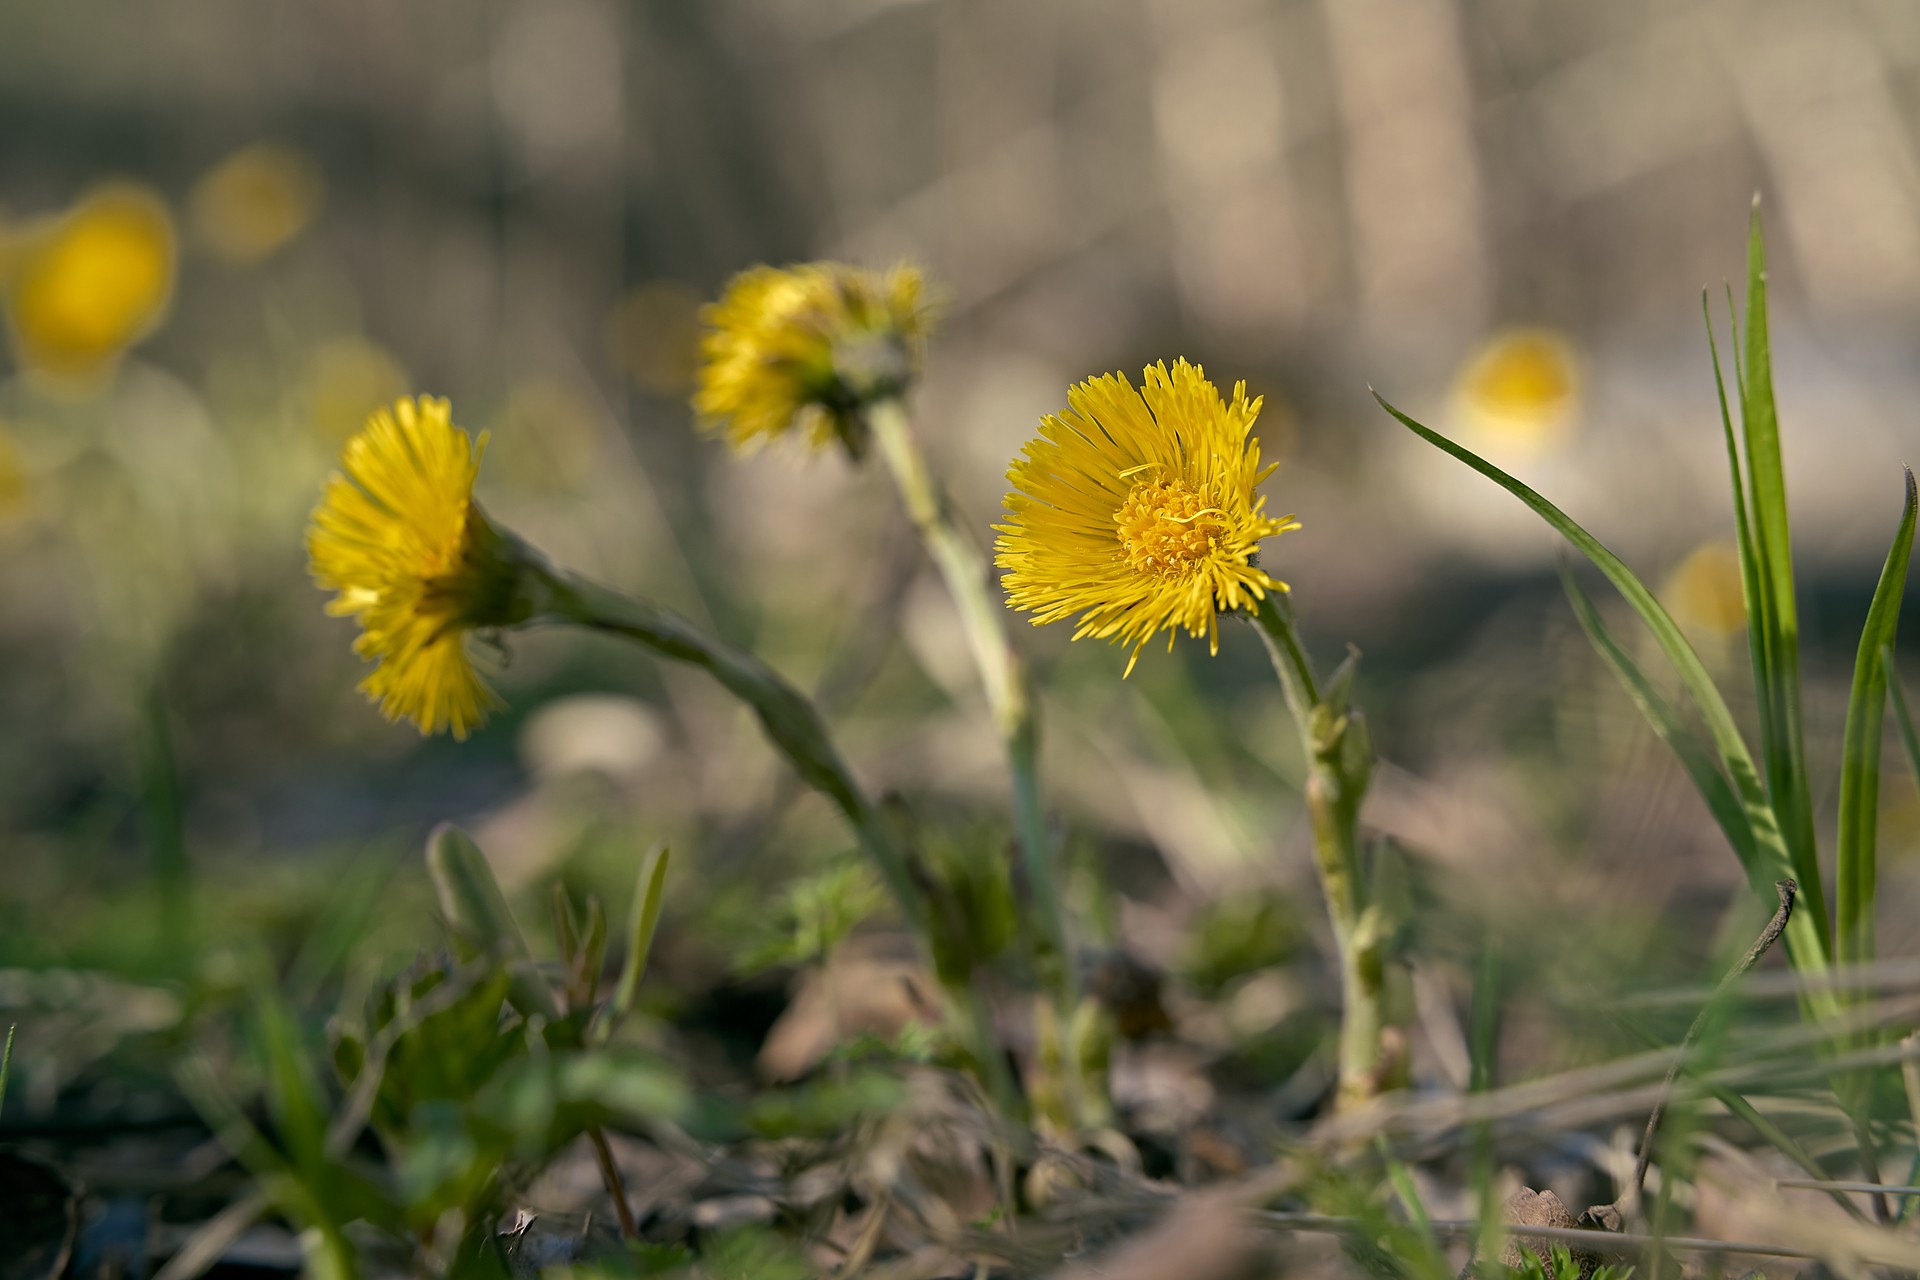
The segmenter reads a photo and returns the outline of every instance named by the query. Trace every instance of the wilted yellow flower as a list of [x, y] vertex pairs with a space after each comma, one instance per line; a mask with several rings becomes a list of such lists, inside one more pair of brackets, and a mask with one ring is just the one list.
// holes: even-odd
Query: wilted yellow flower
[[468, 631], [523, 621], [529, 611], [518, 595], [517, 543], [491, 526], [471, 496], [485, 437], [477, 443], [452, 423], [448, 401], [421, 396], [378, 411], [344, 447], [340, 472], [332, 476], [307, 532], [310, 572], [321, 589], [337, 592], [327, 611], [361, 620], [355, 653], [379, 665], [359, 686], [390, 720], [406, 717], [427, 734], [449, 728], [458, 739], [482, 723], [495, 698], [475, 671], [466, 648]]
[[158, 324], [170, 296], [175, 264], [175, 238], [165, 205], [142, 187], [114, 186], [97, 190], [63, 216], [28, 236], [15, 255], [7, 300], [15, 348], [24, 366], [63, 378], [84, 378], [105, 368]]
[[1697, 546], [1666, 576], [1660, 594], [1677, 621], [1725, 637], [1739, 633], [1747, 622], [1744, 587], [1738, 549], [1731, 541], [1715, 539]]
[[1465, 365], [1456, 383], [1456, 403], [1472, 428], [1489, 439], [1533, 455], [1553, 446], [1571, 421], [1580, 391], [1578, 365], [1571, 347], [1560, 335], [1544, 329], [1514, 329], [1495, 334]]
[[1008, 472], [1013, 486], [995, 545], [1011, 607], [1033, 611], [1036, 626], [1080, 613], [1075, 639], [1089, 636], [1132, 644], [1128, 673], [1146, 642], [1160, 630], [1205, 634], [1217, 653], [1219, 613], [1253, 606], [1267, 591], [1288, 589], [1254, 563], [1259, 541], [1300, 526], [1292, 517], [1270, 518], [1256, 489], [1274, 468], [1260, 464], [1260, 443], [1251, 431], [1262, 401], [1248, 398], [1244, 382], [1235, 384], [1231, 403], [1224, 401], [1199, 367], [1181, 360], [1147, 367], [1139, 391], [1121, 373], [1092, 378], [1069, 391], [1067, 412], [1043, 418], [1041, 437], [1027, 444]]
[[325, 188], [317, 168], [304, 153], [283, 145], [260, 141], [241, 148], [208, 171], [194, 187], [191, 202], [192, 225], [199, 239], [217, 256], [228, 262], [242, 266], [263, 260], [300, 234], [319, 210]]
[[707, 429], [724, 434], [733, 448], [752, 448], [800, 427], [817, 447], [838, 438], [857, 457], [865, 446], [860, 409], [877, 398], [901, 393], [916, 370], [928, 322], [924, 286], [918, 270], [899, 266], [883, 276], [837, 263], [806, 263], [783, 269], [759, 266], [734, 277], [719, 300], [702, 311], [708, 330], [701, 343], [701, 366], [693, 406]]

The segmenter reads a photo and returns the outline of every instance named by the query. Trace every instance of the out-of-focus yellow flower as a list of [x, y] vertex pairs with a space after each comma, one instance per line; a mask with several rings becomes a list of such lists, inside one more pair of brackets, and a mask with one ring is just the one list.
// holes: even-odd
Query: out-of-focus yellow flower
[[1667, 576], [1659, 593], [1677, 622], [1723, 637], [1735, 636], [1747, 623], [1743, 579], [1737, 546], [1728, 540], [1710, 540], [1693, 549]]
[[236, 265], [249, 265], [265, 259], [298, 236], [316, 216], [324, 196], [324, 183], [316, 166], [304, 153], [278, 143], [258, 142], [241, 148], [205, 173], [194, 187], [190, 207], [192, 224], [198, 240], [217, 257]]
[[356, 336], [328, 340], [314, 349], [309, 358], [306, 375], [312, 426], [319, 437], [330, 442], [340, 442], [360, 428], [374, 410], [403, 396], [410, 381], [405, 370], [382, 348]]
[[1027, 444], [1008, 472], [1013, 485], [995, 546], [1011, 607], [1033, 611], [1035, 626], [1080, 614], [1074, 640], [1089, 636], [1132, 644], [1128, 673], [1146, 642], [1161, 630], [1206, 636], [1217, 653], [1219, 613], [1253, 606], [1267, 591], [1288, 589], [1254, 563], [1259, 541], [1300, 526], [1292, 517], [1267, 517], [1257, 487], [1274, 469], [1260, 464], [1260, 441], [1251, 431], [1262, 402], [1236, 382], [1231, 402], [1223, 400], [1199, 367], [1179, 359], [1170, 371], [1164, 362], [1146, 368], [1139, 391], [1120, 373], [1093, 378], [1071, 389], [1066, 413], [1044, 417], [1039, 438]]
[[701, 343], [701, 367], [693, 405], [707, 430], [722, 433], [735, 449], [750, 449], [800, 428], [817, 448], [837, 439], [857, 458], [866, 444], [859, 410], [878, 398], [901, 394], [917, 370], [929, 321], [923, 280], [918, 270], [899, 266], [883, 276], [837, 263], [808, 263], [785, 268], [755, 267], [733, 278], [721, 298], [702, 312], [708, 329]]
[[102, 371], [159, 324], [171, 293], [176, 253], [172, 222], [163, 203], [143, 187], [119, 185], [98, 189], [61, 217], [27, 234], [24, 246], [16, 251], [7, 293], [7, 306], [16, 353], [27, 368], [61, 378], [82, 379]]
[[1489, 442], [1533, 457], [1560, 443], [1573, 419], [1578, 402], [1580, 378], [1577, 360], [1571, 346], [1558, 334], [1544, 329], [1514, 329], [1495, 334], [1465, 365], [1456, 381], [1455, 400], [1469, 427]]
[[700, 297], [691, 287], [674, 281], [657, 281], [638, 286], [625, 295], [610, 318], [608, 336], [613, 356], [639, 389], [656, 395], [679, 396], [692, 386], [699, 371], [701, 354]]
[[448, 729], [459, 739], [481, 724], [496, 699], [475, 671], [466, 646], [469, 631], [524, 621], [529, 609], [518, 593], [517, 543], [490, 525], [471, 495], [486, 437], [477, 443], [452, 423], [448, 401], [421, 396], [375, 412], [362, 431], [351, 438], [307, 530], [310, 572], [321, 589], [337, 592], [327, 611], [360, 619], [355, 653], [378, 666], [359, 686], [390, 720], [407, 717], [426, 735]]

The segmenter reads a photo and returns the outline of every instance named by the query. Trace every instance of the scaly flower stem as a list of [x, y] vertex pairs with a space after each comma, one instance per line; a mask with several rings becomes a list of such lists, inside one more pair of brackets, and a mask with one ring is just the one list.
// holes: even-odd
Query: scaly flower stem
[[571, 623], [635, 641], [661, 655], [701, 667], [752, 708], [772, 742], [807, 783], [830, 799], [849, 821], [906, 918], [924, 933], [928, 927], [926, 894], [915, 879], [911, 861], [879, 809], [855, 781], [811, 702], [774, 670], [750, 654], [707, 635], [678, 614], [560, 570], [540, 566], [547, 620]]
[[1344, 692], [1323, 692], [1301, 642], [1284, 595], [1268, 591], [1251, 615], [1266, 645], [1299, 731], [1309, 771], [1304, 794], [1314, 835], [1316, 867], [1333, 928], [1341, 968], [1343, 1000], [1336, 1109], [1348, 1108], [1379, 1093], [1386, 1073], [1381, 1041], [1385, 1020], [1385, 967], [1376, 926], [1368, 913], [1359, 846], [1358, 817], [1368, 778], [1371, 754], [1358, 715], [1346, 708]]
[[881, 809], [852, 776], [812, 702], [757, 657], [706, 634], [680, 615], [547, 565], [530, 554], [524, 564], [537, 581], [534, 620], [570, 623], [635, 641], [661, 655], [701, 667], [754, 710], [771, 741], [805, 781], [832, 801], [849, 822], [901, 910], [932, 956], [933, 966], [962, 1012], [959, 1018], [990, 1094], [1005, 1116], [1018, 1117], [1021, 1108], [983, 1000], [974, 983], [944, 973], [938, 957], [956, 949], [941, 939], [955, 936], [955, 926], [941, 915], [942, 900], [926, 872], [904, 845]]
[[1004, 610], [984, 556], [953, 520], [949, 502], [932, 475], [913, 437], [907, 409], [897, 397], [885, 397], [872, 402], [865, 411], [868, 430], [895, 481], [905, 506], [959, 610], [963, 628], [981, 675], [989, 706], [1006, 748], [1012, 783], [1012, 813], [1027, 880], [1035, 931], [1051, 952], [1052, 984], [1063, 1026], [1079, 1001], [1078, 981], [1054, 877], [1038, 778], [1038, 734], [1030, 680], [1004, 629]]

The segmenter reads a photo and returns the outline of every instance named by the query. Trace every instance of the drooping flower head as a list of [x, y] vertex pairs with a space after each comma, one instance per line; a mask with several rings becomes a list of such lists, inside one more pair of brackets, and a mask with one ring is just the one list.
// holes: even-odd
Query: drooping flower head
[[1034, 612], [1035, 626], [1080, 614], [1074, 639], [1091, 636], [1132, 645], [1128, 673], [1144, 645], [1159, 631], [1205, 634], [1217, 653], [1219, 613], [1251, 607], [1268, 591], [1288, 589], [1253, 562], [1259, 541], [1299, 526], [1293, 517], [1269, 518], [1257, 488], [1274, 466], [1261, 467], [1258, 437], [1250, 434], [1261, 404], [1238, 382], [1225, 402], [1197, 365], [1181, 360], [1147, 367], [1138, 391], [1122, 373], [1091, 378], [1069, 390], [1067, 411], [1043, 418], [1040, 437], [1027, 444], [1008, 472], [1013, 487], [995, 545], [1011, 607]]
[[917, 370], [929, 322], [923, 279], [916, 269], [900, 266], [882, 275], [837, 263], [819, 262], [780, 268], [757, 266], [733, 278], [719, 300], [705, 308], [700, 370], [693, 405], [706, 430], [722, 434], [735, 449], [748, 450], [799, 429], [816, 448], [839, 439], [856, 458], [865, 446], [858, 410], [876, 397], [900, 394]]
[[497, 700], [475, 671], [467, 649], [468, 632], [523, 621], [530, 611], [519, 595], [518, 542], [490, 525], [471, 495], [486, 437], [476, 443], [452, 422], [447, 400], [419, 396], [376, 411], [343, 448], [340, 471], [331, 477], [306, 534], [311, 573], [320, 588], [336, 592], [327, 612], [360, 619], [355, 653], [377, 665], [359, 686], [390, 720], [408, 718], [426, 735], [448, 729], [459, 739], [481, 724]]

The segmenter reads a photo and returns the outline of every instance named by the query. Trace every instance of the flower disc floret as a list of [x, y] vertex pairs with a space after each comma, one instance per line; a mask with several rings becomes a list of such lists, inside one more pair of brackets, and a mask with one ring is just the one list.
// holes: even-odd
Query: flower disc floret
[[1129, 672], [1146, 642], [1161, 631], [1206, 635], [1217, 652], [1219, 613], [1253, 607], [1266, 591], [1288, 589], [1254, 563], [1260, 541], [1299, 526], [1292, 517], [1268, 517], [1258, 487], [1274, 467], [1261, 465], [1259, 439], [1251, 433], [1262, 402], [1236, 382], [1231, 400], [1223, 400], [1200, 367], [1181, 360], [1147, 367], [1138, 391], [1123, 374], [1102, 375], [1072, 388], [1065, 413], [1044, 417], [1039, 438], [1030, 442], [1010, 469], [1005, 521], [997, 526], [996, 557], [1012, 607], [1033, 612], [1036, 626], [1079, 615], [1075, 638], [1096, 637], [1132, 645]]
[[331, 477], [306, 534], [311, 573], [317, 585], [336, 594], [327, 612], [358, 618], [361, 628], [354, 652], [377, 665], [359, 686], [389, 720], [410, 719], [425, 735], [449, 729], [459, 739], [481, 724], [497, 700], [475, 671], [466, 646], [470, 630], [517, 621], [513, 596], [516, 571], [505, 537], [490, 526], [471, 495], [486, 437], [476, 443], [452, 422], [448, 401], [420, 396], [377, 411], [343, 449], [340, 471]]
[[705, 429], [724, 436], [732, 447], [746, 451], [798, 430], [817, 448], [838, 439], [857, 455], [863, 446], [858, 410], [876, 397], [900, 393], [917, 369], [928, 325], [924, 285], [918, 270], [901, 266], [881, 275], [837, 263], [823, 262], [780, 268], [758, 266], [735, 277], [717, 302], [707, 307], [694, 408]]

